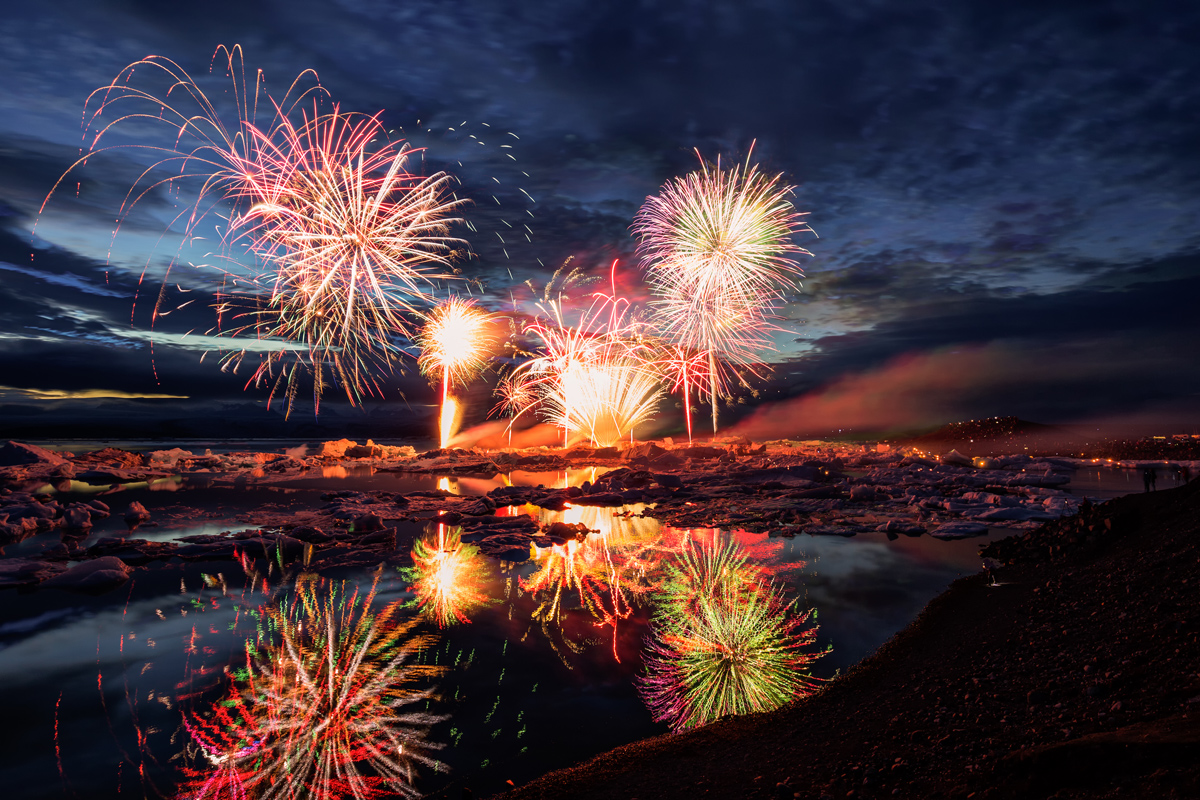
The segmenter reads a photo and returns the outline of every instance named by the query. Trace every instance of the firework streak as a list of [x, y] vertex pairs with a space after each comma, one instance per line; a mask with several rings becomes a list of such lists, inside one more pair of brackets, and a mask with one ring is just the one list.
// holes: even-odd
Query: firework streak
[[661, 597], [661, 603], [652, 624], [653, 634], [645, 654], [645, 673], [638, 688], [656, 721], [667, 721], [675, 731], [702, 725], [726, 715], [768, 711], [812, 692], [819, 683], [805, 668], [828, 651], [803, 651], [816, 641], [815, 611], [797, 613], [775, 585], [767, 581], [759, 567], [753, 566], [732, 540], [723, 545], [698, 543], [682, 550], [671, 567]]
[[433, 643], [432, 638], [408, 635], [416, 620], [400, 618], [399, 602], [373, 612], [374, 587], [361, 598], [357, 588], [311, 579], [299, 582], [294, 593], [259, 609], [258, 635], [246, 644], [244, 667], [232, 671], [227, 697], [205, 711], [185, 714], [184, 725], [193, 742], [179, 798], [364, 798], [419, 795], [413, 784], [415, 764], [439, 767], [429, 753], [439, 746], [424, 741], [430, 726], [440, 719], [412, 707], [432, 697], [432, 689], [415, 688], [440, 671], [434, 667], [406, 664], [412, 654]]

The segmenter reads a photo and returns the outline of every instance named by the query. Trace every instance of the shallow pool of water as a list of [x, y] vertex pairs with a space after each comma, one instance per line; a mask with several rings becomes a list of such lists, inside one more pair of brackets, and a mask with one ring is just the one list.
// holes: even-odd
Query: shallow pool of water
[[[867, 533], [851, 537], [774, 538], [740, 531], [672, 529], [627, 509], [572, 508], [560, 513], [522, 507], [543, 522], [581, 523], [597, 533], [553, 547], [533, 548], [533, 559], [517, 564], [484, 558], [444, 525], [402, 525], [393, 564], [376, 569], [342, 569], [303, 584], [318, 604], [333, 593], [376, 588], [371, 610], [399, 602], [392, 625], [413, 625], [399, 640], [423, 642], [411, 660], [441, 674], [414, 681], [411, 688], [436, 685], [436, 693], [409, 709], [434, 718], [408, 742], [415, 752], [425, 742], [440, 765], [415, 764], [416, 789], [457, 798], [465, 786], [481, 797], [630, 741], [669, 731], [669, 720], [656, 721], [638, 687], [656, 663], [646, 660], [650, 647], [673, 629], [650, 623], [678, 593], [686, 553], [744, 558], [746, 566], [718, 574], [737, 575], [733, 601], [773, 594], [798, 611], [815, 608], [816, 640], [793, 651], [798, 660], [833, 647], [810, 665], [813, 676], [826, 679], [862, 659], [907, 623], [957, 576], [978, 572], [980, 539], [951, 541]], [[225, 727], [235, 739], [254, 714], [288, 716], [296, 709], [263, 699], [258, 710], [228, 705], [247, 663], [247, 642], [283, 663], [287, 656], [266, 619], [294, 600], [300, 565], [259, 561], [153, 565], [118, 589], [95, 598], [50, 590], [5, 594], [0, 607], [0, 680], [10, 721], [0, 736], [6, 757], [0, 775], [8, 796], [26, 798], [171, 796], [188, 772], [210, 777], [239, 759], [247, 763], [268, 752], [260, 734], [239, 742], [213, 739], [220, 710], [234, 708]], [[269, 488], [221, 488], [184, 482], [175, 492], [129, 491], [103, 497], [116, 511], [90, 538], [121, 532], [120, 513], [131, 499], [144, 503], [156, 517], [190, 508], [178, 523], [137, 530], [137, 537], [167, 540], [194, 533], [236, 529], [239, 516], [269, 504], [278, 509], [311, 507], [329, 487], [402, 491], [439, 487], [474, 495], [506, 482], [549, 485], [595, 478], [589, 470], [576, 473], [513, 473], [490, 481], [376, 473], [343, 478], [312, 477]], [[320, 616], [287, 618], [302, 633], [330, 620]], [[386, 663], [367, 657], [358, 669], [386, 674]], [[15, 548], [33, 552], [50, 543], [34, 539]], [[342, 605], [339, 626], [355, 619]]]

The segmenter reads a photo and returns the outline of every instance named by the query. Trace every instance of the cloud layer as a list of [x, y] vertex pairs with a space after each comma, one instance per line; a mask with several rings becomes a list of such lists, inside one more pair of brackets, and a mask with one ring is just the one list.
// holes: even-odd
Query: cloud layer
[[[178, 241], [167, 231], [177, 198], [153, 191], [111, 239], [117, 209], [148, 156], [135, 148], [98, 159], [57, 193], [30, 237], [44, 195], [78, 154], [83, 100], [137, 58], [159, 52], [204, 77], [217, 44], [243, 44], [251, 70], [262, 67], [274, 92], [309, 67], [346, 110], [377, 112], [427, 150], [428, 167], [453, 170], [474, 202], [468, 275], [483, 282], [483, 302], [499, 308], [524, 279], [542, 283], [564, 259], [596, 271], [620, 258], [631, 295], [641, 295], [628, 227], [644, 196], [695, 165], [695, 155], [741, 157], [756, 139], [755, 156], [797, 185], [796, 200], [819, 234], [802, 288], [780, 312], [794, 336], [780, 338], [776, 377], [762, 393], [773, 401], [744, 424], [770, 427], [771, 414], [800, 430], [909, 425], [990, 412], [1063, 419], [1156, 406], [1197, 392], [1185, 341], [1197, 332], [1190, 307], [1200, 266], [1200, 9], [1141, 3], [890, 4], [753, 0], [747, 3], [543, 0], [513, 4], [467, 0], [305, 0], [177, 4], [68, 0], [49, 9], [32, 4], [11, 11], [0, 41], [0, 227], [0, 377], [6, 385], [59, 392], [85, 389], [234, 397], [244, 382], [199, 360], [194, 337], [208, 328], [209, 276], [182, 267], [172, 280], [198, 293], [196, 304], [161, 322], [152, 360], [144, 305], [133, 311], [133, 295], [153, 296]], [[161, 128], [131, 126], [121, 141], [167, 147]], [[422, 397], [423, 381], [396, 377], [392, 389]], [[220, 76], [202, 79], [220, 98]]]

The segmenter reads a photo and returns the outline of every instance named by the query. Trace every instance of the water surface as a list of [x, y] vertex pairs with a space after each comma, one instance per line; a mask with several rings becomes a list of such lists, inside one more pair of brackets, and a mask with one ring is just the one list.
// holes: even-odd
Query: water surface
[[[412, 634], [431, 637], [418, 661], [444, 669], [427, 712], [440, 717], [424, 739], [441, 745], [442, 770], [418, 769], [417, 788], [456, 797], [464, 785], [482, 796], [633, 740], [668, 731], [668, 724], [654, 721], [637, 689], [652, 617], [667, 571], [683, 547], [719, 547], [731, 540], [761, 571], [760, 578], [802, 609], [816, 608], [819, 633], [810, 650], [833, 649], [811, 666], [814, 675], [826, 679], [862, 659], [907, 623], [957, 576], [978, 572], [981, 540], [943, 541], [865, 533], [852, 537], [775, 538], [740, 531], [671, 529], [630, 509], [572, 508], [559, 513], [524, 506], [510, 511], [583, 525], [601, 532], [556, 548], [535, 548], [535, 559], [518, 564], [477, 557], [472, 588], [483, 600], [445, 628], [413, 607], [402, 613], [417, 620]], [[299, 568], [256, 560], [247, 566], [234, 562], [151, 565], [118, 589], [95, 598], [51, 590], [6, 594], [0, 610], [0, 681], [12, 724], [1, 735], [7, 756], [0, 777], [12, 797], [62, 797], [65, 791], [88, 797], [172, 796], [185, 750], [196, 754], [192, 735], [182, 724], [184, 712], [218, 705], [254, 634], [249, 612], [280, 597]], [[595, 471], [514, 473], [489, 480], [363, 472], [298, 479], [272, 487], [222, 488], [185, 479], [168, 492], [141, 488], [101, 497], [118, 512], [90, 535], [90, 540], [121, 533], [120, 511], [131, 499], [144, 503], [156, 517], [181, 506], [192, 510], [181, 523], [139, 529], [136, 537], [162, 540], [237, 528], [238, 516], [262, 508], [311, 508], [329, 488], [412, 490], [439, 488], [472, 495], [506, 483], [557, 485], [595, 478]], [[341, 569], [325, 577], [367, 590], [376, 586], [375, 607], [417, 600], [412, 550], [418, 538], [454, 535], [434, 522], [401, 525], [396, 559], [381, 569]], [[32, 539], [5, 553], [35, 552], [51, 543]]]

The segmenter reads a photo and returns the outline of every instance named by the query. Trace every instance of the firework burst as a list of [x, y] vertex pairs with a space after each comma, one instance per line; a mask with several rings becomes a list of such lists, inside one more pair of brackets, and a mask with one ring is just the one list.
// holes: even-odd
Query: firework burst
[[639, 254], [652, 290], [663, 336], [682, 348], [706, 354], [715, 435], [717, 424], [717, 399], [727, 387], [729, 369], [751, 364], [754, 353], [770, 347], [769, 330], [774, 306], [803, 274], [792, 255], [810, 254], [792, 242], [793, 235], [810, 229], [789, 201], [793, 188], [782, 184], [779, 176], [769, 178], [748, 163], [727, 169], [701, 161], [701, 169], [665, 184], [658, 195], [649, 197], [636, 216], [633, 228], [639, 239]]
[[646, 649], [645, 672], [638, 688], [656, 721], [667, 721], [675, 731], [705, 724], [726, 715], [768, 711], [813, 692], [819, 683], [805, 668], [827, 651], [804, 651], [816, 641], [815, 611], [796, 612], [776, 586], [763, 580], [761, 569], [750, 564], [732, 541], [723, 545], [699, 545], [681, 552], [673, 568], [652, 626], [654, 634]]
[[[265, 94], [262, 72], [248, 85], [241, 50], [220, 48], [215, 58], [232, 82], [233, 109], [213, 103], [189, 74], [171, 60], [153, 56], [124, 68], [115, 81], [91, 94], [85, 109], [86, 152], [67, 174], [102, 152], [127, 145], [101, 146], [120, 128], [143, 123], [166, 125], [173, 145], [138, 147], [159, 157], [135, 182], [118, 213], [118, 228], [142, 199], [163, 190], [183, 206], [170, 225], [181, 232], [181, 245], [169, 263], [152, 312], [152, 324], [164, 313], [167, 279], [187, 248], [202, 239], [200, 228], [212, 214], [224, 220], [218, 260], [230, 266], [204, 264], [220, 274], [216, 327], [208, 333], [230, 339], [222, 368], [237, 369], [247, 358], [259, 358], [246, 385], [269, 383], [272, 391], [285, 390], [289, 408], [296, 395], [298, 372], [311, 371], [317, 401], [333, 378], [353, 404], [381, 391], [376, 370], [391, 371], [402, 352], [394, 340], [410, 335], [409, 315], [432, 303], [432, 283], [457, 276], [452, 266], [464, 243], [448, 234], [464, 201], [453, 197], [450, 175], [419, 176], [409, 170], [409, 161], [421, 151], [390, 138], [377, 116], [319, 111], [324, 94], [311, 70], [300, 75], [280, 101]], [[161, 97], [132, 83], [134, 74], [164, 76], [168, 87]], [[259, 125], [260, 109], [269, 109], [269, 122]], [[306, 100], [312, 100], [312, 110], [300, 110]]]
[[373, 612], [374, 587], [363, 597], [345, 585], [318, 586], [315, 579], [299, 585], [294, 595], [261, 608], [257, 639], [247, 642], [244, 666], [233, 671], [226, 698], [205, 712], [186, 714], [184, 724], [194, 744], [179, 797], [330, 798], [415, 797], [414, 772], [416, 764], [439, 768], [430, 753], [438, 747], [425, 741], [430, 726], [440, 719], [413, 707], [432, 697], [432, 689], [415, 687], [439, 672], [437, 668], [407, 664], [412, 654], [434, 643], [430, 637], [409, 636], [416, 619], [402, 619], [398, 602]]
[[[424, 178], [408, 171], [409, 160], [418, 153], [403, 142], [388, 141], [378, 117], [335, 113], [316, 116], [295, 127], [285, 120], [259, 148], [259, 180], [245, 184], [233, 199], [250, 204], [244, 213], [231, 218], [228, 239], [255, 254], [257, 268], [249, 278], [237, 276], [218, 310], [234, 319], [229, 335], [303, 343], [320, 395], [324, 364], [329, 366], [353, 403], [365, 394], [381, 394], [375, 374], [391, 370], [400, 352], [395, 338], [413, 335], [408, 318], [419, 315], [419, 306], [430, 302], [433, 282], [456, 277], [451, 266], [461, 241], [448, 234], [464, 201], [452, 198], [451, 177], [441, 172]], [[260, 362], [251, 380], [262, 381], [289, 351], [279, 351]], [[284, 366], [279, 372], [293, 382], [295, 374]], [[245, 353], [234, 352], [226, 360], [238, 363]]]
[[488, 353], [495, 347], [497, 336], [494, 315], [474, 305], [473, 301], [451, 296], [426, 314], [426, 323], [414, 339], [421, 350], [419, 365], [424, 375], [441, 377], [442, 423], [440, 427], [440, 447], [446, 447], [453, 433], [453, 422], [447, 423], [445, 410], [453, 384], [465, 383], [486, 366]]
[[635, 427], [653, 417], [661, 398], [661, 385], [651, 354], [640, 333], [644, 326], [630, 319], [628, 301], [615, 295], [615, 285], [612, 293], [594, 292], [589, 306], [579, 315], [576, 324], [567, 324], [561, 297], [539, 304], [540, 316], [524, 326], [523, 333], [536, 340], [538, 353], [517, 368], [502, 384], [505, 396], [501, 405], [510, 410], [523, 401], [529, 401], [518, 413], [535, 407], [545, 420], [564, 429], [564, 446], [583, 439], [600, 446], [610, 446], [626, 437], [632, 438]]

